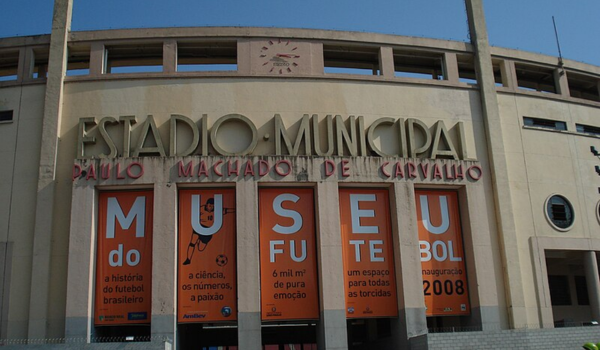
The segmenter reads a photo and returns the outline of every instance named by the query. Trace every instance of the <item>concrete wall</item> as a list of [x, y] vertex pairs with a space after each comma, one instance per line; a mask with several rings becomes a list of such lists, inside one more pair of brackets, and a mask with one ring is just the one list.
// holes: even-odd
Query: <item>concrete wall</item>
[[[592, 107], [557, 101], [542, 97], [516, 96], [509, 94], [499, 94], [499, 103], [505, 135], [511, 181], [511, 186], [515, 194], [513, 204], [517, 225], [520, 266], [523, 278], [522, 287], [525, 293], [527, 308], [527, 320], [523, 326], [534, 326], [539, 323], [552, 323], [551, 315], [541, 316], [538, 303], [537, 288], [546, 288], [536, 285], [535, 276], [542, 274], [542, 270], [536, 272], [529, 242], [531, 237], [598, 239], [600, 234], [596, 211], [598, 202], [598, 188], [600, 183], [593, 167], [598, 164], [598, 160], [590, 151], [590, 146], [600, 146], [598, 137], [577, 134], [575, 124], [600, 125], [600, 110]], [[575, 224], [566, 232], [557, 230], [549, 222], [545, 213], [545, 202], [552, 194], [560, 194], [569, 200], [575, 212]], [[523, 120], [524, 116], [566, 122], [568, 131], [555, 131], [539, 128], [524, 126]], [[565, 240], [560, 246], [570, 249]]]
[[29, 302], [26, 296], [31, 292], [32, 250], [33, 231], [36, 197], [37, 175], [41, 142], [41, 129], [45, 88], [42, 84], [28, 86], [8, 87], [0, 89], [0, 110], [13, 110], [13, 123], [0, 123], [0, 180], [0, 238], [5, 249], [12, 245], [11, 251], [3, 251], [0, 266], [3, 271], [3, 279], [0, 283], [3, 293], [0, 305], [3, 305], [0, 337], [4, 338], [8, 336], [22, 338], [27, 336], [27, 327], [29, 315]]

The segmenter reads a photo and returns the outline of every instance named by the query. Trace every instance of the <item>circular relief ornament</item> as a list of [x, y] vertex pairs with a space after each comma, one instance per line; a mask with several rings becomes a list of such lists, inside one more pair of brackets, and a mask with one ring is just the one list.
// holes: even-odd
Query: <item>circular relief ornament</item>
[[300, 56], [298, 53], [298, 46], [288, 40], [275, 39], [265, 42], [261, 48], [259, 57], [262, 63], [262, 66], [266, 66], [269, 70], [267, 71], [270, 73], [287, 74], [294, 73], [295, 69], [299, 66], [298, 60]]

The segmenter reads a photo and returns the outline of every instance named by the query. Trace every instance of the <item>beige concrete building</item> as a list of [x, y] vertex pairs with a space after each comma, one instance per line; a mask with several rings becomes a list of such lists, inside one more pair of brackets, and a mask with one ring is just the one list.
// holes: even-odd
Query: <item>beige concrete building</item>
[[[465, 349], [485, 345], [491, 348], [574, 348], [588, 341], [600, 341], [600, 284], [597, 253], [600, 239], [600, 67], [547, 56], [489, 46], [481, 0], [466, 0], [472, 43], [364, 33], [274, 28], [183, 28], [70, 32], [72, 0], [56, 0], [52, 34], [0, 39], [0, 213], [0, 337], [6, 344], [47, 343], [47, 348], [109, 348], [122, 341], [143, 348], [291, 349], [291, 344], [306, 349]], [[293, 261], [313, 260], [316, 289], [297, 289], [318, 314], [304, 318], [266, 311], [266, 296], [273, 287], [261, 273], [287, 251], [285, 239], [262, 248], [268, 230], [266, 208], [269, 188], [287, 195], [313, 193], [304, 209], [314, 218], [309, 235], [316, 248], [298, 258], [298, 246], [291, 251]], [[185, 195], [216, 190], [231, 193], [233, 201], [229, 212], [214, 198], [225, 219], [232, 218], [233, 254], [216, 256], [218, 266], [235, 266], [226, 277], [235, 302], [220, 309], [224, 320], [182, 312], [184, 287], [182, 272], [208, 245], [201, 216], [192, 236], [183, 234]], [[148, 251], [127, 250], [127, 242], [108, 253], [108, 269], [127, 264], [133, 269], [111, 275], [102, 272], [105, 239], [118, 232], [143, 223], [146, 227]], [[383, 302], [353, 279], [348, 258], [361, 263], [361, 254], [385, 265], [386, 278], [364, 277], [364, 283], [387, 283], [379, 290], [390, 297]], [[123, 300], [109, 302], [109, 276], [137, 275], [136, 266], [147, 263], [149, 267], [140, 284], [120, 285]], [[141, 211], [104, 203], [125, 193], [148, 193]], [[298, 210], [272, 204], [276, 214], [289, 219], [274, 232], [295, 228]], [[128, 319], [98, 313], [101, 301], [125, 305]], [[130, 292], [143, 287], [148, 293], [146, 310], [126, 308], [137, 303]], [[368, 230], [381, 224], [378, 209], [362, 207], [359, 200], [381, 204], [387, 225], [384, 232]], [[344, 235], [376, 233], [385, 238], [375, 241], [346, 240]], [[350, 295], [354, 288], [368, 305], [360, 314]], [[445, 234], [451, 224], [459, 239], [451, 241], [423, 236]], [[460, 306], [434, 306], [456, 296]], [[291, 314], [306, 306], [294, 298]], [[345, 223], [345, 210], [352, 212], [352, 224]], [[377, 303], [387, 307], [386, 313], [374, 310]], [[346, 194], [355, 195], [346, 210]]]

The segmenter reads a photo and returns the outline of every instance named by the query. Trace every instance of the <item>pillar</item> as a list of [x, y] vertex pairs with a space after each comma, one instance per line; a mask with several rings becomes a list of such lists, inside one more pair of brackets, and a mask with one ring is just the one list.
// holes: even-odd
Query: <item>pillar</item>
[[166, 339], [174, 340], [176, 328], [176, 313], [177, 257], [177, 236], [172, 228], [177, 227], [177, 215], [175, 210], [165, 210], [165, 208], [177, 208], [177, 186], [169, 182], [157, 182], [154, 186], [153, 230], [152, 235], [153, 246], [152, 251], [152, 300], [151, 335], [153, 341], [162, 342]]
[[105, 73], [105, 62], [106, 64], [105, 56], [106, 58], [105, 51], [105, 47], [103, 43], [99, 42], [92, 42], [90, 50], [90, 55], [89, 72], [90, 76], [95, 77], [100, 76]]
[[490, 169], [490, 173], [494, 175], [492, 179], [493, 196], [496, 222], [500, 239], [502, 260], [505, 267], [504, 273], [505, 289], [508, 307], [507, 311], [511, 327], [514, 328], [518, 325], [528, 324], [524, 292], [522, 286], [521, 265], [517, 237], [515, 217], [512, 211], [513, 206], [506, 152], [493, 72], [492, 60], [483, 7], [483, 0], [465, 0], [469, 25], [471, 41], [475, 49], [475, 67], [477, 72], [480, 95]]
[[584, 266], [586, 281], [590, 304], [592, 315], [592, 320], [600, 322], [600, 285], [598, 265], [597, 259], [595, 251], [585, 251], [584, 254]]
[[348, 348], [347, 341], [347, 334], [344, 287], [344, 276], [339, 206], [339, 195], [337, 182], [319, 182], [317, 186], [317, 220], [319, 249], [318, 247], [320, 274], [320, 290], [321, 318], [317, 332], [318, 349], [344, 350]]
[[392, 332], [395, 338], [394, 342], [396, 347], [410, 349], [412, 341], [426, 336], [427, 330], [426, 312], [423, 294], [423, 285], [419, 246], [418, 227], [414, 187], [413, 183], [403, 183], [395, 182], [393, 186], [392, 201], [392, 229], [397, 235], [394, 240], [394, 251], [399, 314], [398, 318], [392, 321]]
[[178, 57], [177, 41], [172, 39], [168, 40], [165, 40], [163, 44], [163, 73], [173, 73], [177, 71]]
[[28, 338], [47, 338], [48, 311], [50, 287], [51, 246], [53, 231], [53, 216], [55, 205], [56, 168], [61, 119], [64, 81], [67, 63], [67, 45], [70, 28], [73, 0], [55, 0], [51, 37], [47, 78], [42, 129], [42, 138], [38, 177], [32, 264], [35, 268], [31, 273], [32, 287], [30, 292]]
[[557, 94], [563, 95], [561, 96], [565, 97], [570, 97], [570, 92], [568, 84], [567, 74], [563, 67], [559, 67], [559, 68], [554, 69], [553, 74], [557, 92]]
[[386, 78], [395, 78], [395, 70], [393, 53], [393, 49], [390, 47], [381, 47], [379, 55], [379, 64], [380, 74]]
[[258, 219], [258, 191], [256, 181], [241, 181], [236, 183], [237, 249], [238, 317], [238, 349], [261, 350], [262, 346], [261, 334], [260, 291], [260, 265]]
[[458, 66], [457, 57], [456, 53], [449, 52], [445, 52], [444, 55], [443, 66], [444, 64], [444, 79], [452, 83], [457, 84], [459, 81], [459, 73]]
[[502, 85], [512, 91], [518, 91], [518, 82], [516, 74], [515, 66], [514, 61], [506, 60], [508, 59], [503, 59], [500, 64], [501, 76], [502, 81]]
[[90, 341], [93, 325], [92, 314], [93, 316], [94, 274], [96, 243], [97, 242], [95, 224], [97, 208], [97, 193], [93, 186], [73, 187], [69, 242], [69, 246], [79, 248], [69, 250], [67, 271], [68, 279], [66, 301], [65, 337], [67, 342], [79, 342], [83, 339]]

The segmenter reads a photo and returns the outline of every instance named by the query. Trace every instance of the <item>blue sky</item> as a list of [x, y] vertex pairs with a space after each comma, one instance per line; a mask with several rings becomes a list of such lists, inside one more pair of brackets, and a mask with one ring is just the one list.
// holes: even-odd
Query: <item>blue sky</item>
[[[382, 33], [464, 41], [468, 41], [468, 31], [463, 0], [274, 0], [257, 0], [251, 1], [225, 0], [75, 0], [72, 30], [189, 26], [250, 26], [312, 28]], [[491, 45], [542, 53], [554, 56], [558, 55], [552, 22], [552, 15], [556, 18], [562, 50], [564, 57], [600, 66], [600, 31], [597, 26], [600, 13], [600, 0], [573, 0], [568, 2], [555, 0], [484, 0], [484, 4]], [[52, 0], [0, 0], [0, 37], [49, 33], [51, 28]]]

